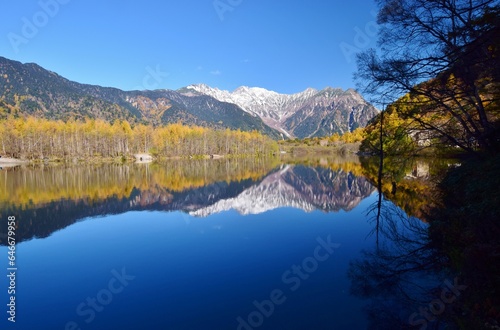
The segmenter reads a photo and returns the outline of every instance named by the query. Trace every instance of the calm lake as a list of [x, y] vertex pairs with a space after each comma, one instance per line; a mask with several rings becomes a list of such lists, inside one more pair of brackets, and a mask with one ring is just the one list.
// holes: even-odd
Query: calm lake
[[[430, 203], [428, 194], [437, 165], [418, 159], [387, 166], [392, 175], [377, 183], [376, 162], [361, 162], [355, 158], [324, 158], [305, 163], [258, 159], [173, 161], [161, 164], [24, 166], [0, 169], [0, 258], [4, 274], [0, 283], [3, 311], [0, 323], [2, 329], [348, 329], [382, 328], [389, 319], [397, 319], [400, 324], [423, 325], [423, 317], [411, 314], [419, 311], [420, 303], [410, 305], [402, 302], [397, 292], [384, 294], [382, 298], [366, 298], [367, 285], [362, 281], [369, 278], [370, 253], [380, 251], [398, 252], [401, 247], [393, 240], [395, 232], [418, 243], [418, 233], [426, 229], [426, 222], [419, 218], [424, 207]], [[15, 217], [15, 259], [15, 323], [8, 321], [10, 277], [7, 238], [9, 217]], [[431, 276], [423, 280], [418, 276], [418, 287], [444, 280]], [[384, 194], [379, 200], [378, 186]]]

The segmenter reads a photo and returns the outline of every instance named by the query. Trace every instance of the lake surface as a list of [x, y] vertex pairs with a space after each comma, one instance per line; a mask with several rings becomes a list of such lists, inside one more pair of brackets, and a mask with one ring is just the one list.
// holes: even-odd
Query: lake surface
[[[226, 160], [174, 161], [164, 164], [88, 165], [3, 168], [0, 172], [0, 258], [5, 274], [9, 274], [7, 238], [8, 218], [15, 217], [16, 262], [15, 293], [15, 323], [8, 322], [9, 280], [5, 275], [0, 282], [4, 309], [0, 323], [2, 329], [361, 329], [383, 324], [370, 307], [375, 301], [363, 298], [356, 280], [367, 252], [385, 248], [395, 250], [387, 232], [410, 222], [414, 228], [426, 230], [426, 223], [418, 218], [422, 205], [428, 203], [425, 186], [432, 176], [432, 165], [417, 161], [405, 166], [394, 165], [400, 173], [378, 187], [386, 194], [380, 199], [372, 163], [360, 163], [358, 159], [330, 159], [324, 158], [304, 164], [269, 160]], [[385, 302], [393, 302], [385, 312], [396, 316], [405, 323], [418, 306], [404, 308], [389, 297]]]

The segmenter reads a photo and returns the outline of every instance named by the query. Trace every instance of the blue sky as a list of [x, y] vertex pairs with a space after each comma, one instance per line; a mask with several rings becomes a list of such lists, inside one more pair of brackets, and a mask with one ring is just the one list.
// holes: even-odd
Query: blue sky
[[320, 89], [327, 86], [345, 88], [355, 87], [352, 76], [355, 70], [354, 51], [374, 47], [376, 43], [375, 0], [328, 1], [211, 0], [144, 1], [48, 0], [24, 0], [20, 1], [3, 1], [0, 16], [0, 56], [23, 62], [34, 62], [67, 78], [78, 82], [115, 87], [126, 90], [163, 88], [174, 89], [196, 83], [203, 83], [223, 89], [232, 90], [243, 85], [261, 87], [283, 93], [295, 93], [310, 87]]

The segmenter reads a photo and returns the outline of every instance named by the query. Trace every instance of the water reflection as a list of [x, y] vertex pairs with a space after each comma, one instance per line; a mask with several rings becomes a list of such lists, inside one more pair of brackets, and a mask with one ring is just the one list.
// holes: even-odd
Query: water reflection
[[447, 260], [436, 249], [436, 245], [429, 236], [429, 226], [427, 222], [430, 210], [435, 206], [435, 197], [438, 193], [437, 183], [452, 160], [425, 161], [416, 159], [391, 159], [383, 163], [383, 168], [373, 158], [363, 162], [366, 175], [377, 188], [378, 198], [368, 209], [367, 215], [373, 226], [372, 235], [376, 235], [376, 243], [372, 248], [363, 250], [362, 257], [351, 261], [348, 274], [352, 282], [351, 293], [368, 301], [365, 311], [368, 315], [369, 329], [432, 329], [451, 328], [459, 305], [455, 303], [467, 286], [461, 284], [458, 275], [447, 268]]
[[[96, 321], [143, 324], [145, 318], [149, 328], [202, 328], [233, 329], [238, 326], [236, 317], [249, 315], [255, 308], [253, 301], [263, 302], [277, 287], [286, 293], [287, 303], [276, 307], [276, 314], [266, 319], [263, 328], [318, 329], [334, 328], [347, 329], [363, 328], [366, 323], [359, 310], [363, 302], [347, 294], [351, 285], [353, 295], [370, 299], [367, 309], [371, 328], [411, 327], [410, 316], [431, 300], [430, 292], [446, 279], [438, 272], [433, 272], [437, 258], [428, 245], [427, 224], [418, 218], [434, 184], [435, 166], [416, 159], [386, 164], [387, 170], [379, 177], [377, 161], [353, 159], [309, 159], [306, 164], [290, 161], [283, 163], [278, 159], [198, 160], [151, 164], [81, 166], [19, 167], [0, 170], [0, 219], [15, 214], [17, 219], [17, 242], [30, 241], [22, 244], [26, 272], [32, 284], [21, 300], [34, 318], [23, 321], [34, 323], [46, 316], [33, 299], [62, 284], [71, 288], [61, 293], [64, 299], [47, 294], [47, 305], [61, 312], [57, 326], [75, 318], [75, 307], [109, 279], [110, 270], [126, 267], [137, 279], [128, 292], [130, 298], [117, 299], [115, 313], [131, 308], [149, 317], [139, 319], [114, 315], [110, 308]], [[341, 246], [322, 266], [301, 279], [301, 289], [296, 292], [283, 285], [282, 274], [314, 254], [318, 237], [330, 237]], [[169, 306], [171, 313], [155, 310], [151, 306]], [[106, 217], [97, 221], [81, 221], [100, 216]], [[140, 303], [145, 297], [152, 302], [145, 305]], [[424, 316], [417, 314], [415, 322], [421, 321]], [[369, 230], [381, 238], [375, 240]]]
[[383, 182], [378, 182], [377, 161], [372, 159], [350, 158], [327, 158], [309, 159], [306, 165], [299, 163], [282, 164], [275, 158], [268, 159], [206, 160], [175, 161], [159, 164], [115, 164], [99, 165], [20, 167], [4, 168], [0, 173], [0, 216], [3, 222], [6, 214], [16, 214], [19, 220], [19, 241], [46, 236], [84, 218], [144, 210], [157, 211], [181, 211], [197, 217], [203, 217], [229, 210], [235, 210], [241, 214], [258, 214], [278, 208], [290, 207], [308, 212], [319, 210], [326, 212], [350, 211], [379, 187], [385, 199], [390, 200], [408, 214], [425, 220], [425, 210], [433, 204], [435, 165], [421, 160], [390, 160], [385, 163]]
[[426, 215], [431, 208], [435, 206], [436, 194], [438, 194], [437, 185], [443, 176], [448, 167], [456, 163], [456, 160], [450, 159], [429, 159], [407, 158], [386, 158], [384, 161], [382, 175], [379, 180], [379, 161], [377, 157], [361, 159], [363, 174], [374, 186], [379, 187], [382, 195], [404, 210], [407, 214], [418, 218], [427, 222]]
[[[435, 299], [434, 295], [440, 284], [452, 275], [441, 272], [440, 266], [442, 261], [435, 253], [429, 241], [427, 231], [428, 225], [417, 218], [409, 216], [393, 203], [387, 200], [383, 200], [380, 210], [377, 228], [377, 244], [370, 249], [364, 249], [362, 257], [351, 261], [349, 272], [349, 276], [352, 282], [351, 292], [355, 295], [369, 300], [366, 309], [371, 329], [410, 329], [417, 325], [423, 325], [420, 320], [426, 320], [424, 310], [429, 311], [428, 305]], [[433, 315], [432, 320], [437, 320]]]
[[257, 214], [283, 207], [290, 207], [310, 212], [316, 210], [327, 212], [347, 211], [352, 209], [373, 192], [374, 188], [366, 178], [355, 174], [361, 172], [361, 163], [352, 161], [346, 162], [320, 159], [317, 167], [292, 164], [278, 164], [276, 159], [242, 159], [238, 160], [206, 160], [176, 161], [160, 164], [104, 165], [32, 167], [19, 167], [3, 170], [0, 176], [0, 186], [5, 187], [0, 193], [0, 218], [5, 219], [5, 214], [16, 214], [19, 221], [18, 242], [38, 237], [48, 237], [52, 233], [84, 218], [144, 210], [154, 211], [182, 211], [198, 217], [203, 217], [229, 210], [235, 210], [242, 214]]
[[309, 212], [316, 210], [328, 212], [347, 211], [352, 209], [373, 192], [374, 188], [364, 177], [358, 177], [349, 172], [341, 170], [335, 171], [329, 168], [313, 167], [308, 167], [300, 165], [284, 165], [267, 175], [264, 179], [241, 192], [238, 196], [228, 199], [222, 199], [209, 206], [189, 213], [196, 216], [206, 216], [228, 210], [235, 210], [242, 214], [257, 214], [283, 207], [291, 207]]
[[123, 213], [136, 210], [191, 211], [207, 206], [222, 198], [233, 197], [260, 180], [277, 165], [273, 160], [246, 159], [237, 161], [192, 161], [186, 162], [176, 161], [163, 164], [102, 165], [33, 167], [18, 167], [0, 172], [0, 186], [4, 188], [0, 193], [0, 216], [3, 222], [6, 218], [5, 214], [16, 214], [18, 221], [18, 242], [37, 237], [47, 237], [53, 232], [72, 224], [83, 218]]

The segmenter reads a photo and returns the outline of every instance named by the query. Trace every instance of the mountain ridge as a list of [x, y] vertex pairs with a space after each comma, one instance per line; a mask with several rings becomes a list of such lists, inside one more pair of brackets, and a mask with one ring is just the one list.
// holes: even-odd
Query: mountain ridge
[[288, 137], [297, 137], [302, 138], [315, 136], [330, 135], [334, 133], [342, 134], [353, 130], [358, 127], [363, 127], [379, 112], [376, 108], [364, 100], [362, 96], [353, 89], [343, 90], [339, 88], [327, 87], [321, 90], [317, 90], [313, 88], [308, 88], [301, 92], [290, 94], [282, 94], [259, 87], [240, 86], [232, 92], [211, 87], [205, 84], [194, 84], [179, 90], [180, 93], [209, 95], [223, 102], [234, 103], [248, 113], [259, 117], [269, 126], [279, 131]]
[[269, 127], [259, 118], [251, 116], [236, 105], [224, 103], [210, 97], [201, 95], [188, 97], [171, 90], [124, 91], [117, 88], [78, 83], [67, 79], [34, 63], [25, 64], [0, 57], [0, 118], [4, 118], [18, 111], [23, 115], [30, 115], [55, 120], [81, 119], [86, 118], [101, 119], [111, 122], [115, 120], [126, 120], [134, 124], [141, 123], [156, 125], [180, 122], [190, 125], [195, 125], [219, 129], [240, 129], [244, 131], [256, 130], [274, 138], [280, 138], [278, 132]]
[[3, 119], [13, 112], [56, 120], [81, 119], [86, 118], [103, 119], [109, 121], [126, 120], [132, 123], [143, 123], [157, 125], [179, 122], [218, 129], [240, 129], [244, 131], [256, 130], [274, 138], [323, 136], [351, 131], [358, 127], [363, 127], [379, 112], [369, 104], [353, 89], [344, 90], [330, 87], [320, 90], [309, 88], [296, 94], [282, 94], [259, 87], [240, 86], [232, 92], [226, 91], [203, 84], [191, 85], [175, 90], [162, 89], [125, 91], [117, 88], [78, 83], [63, 77], [34, 63], [23, 63], [0, 57], [0, 115]]

